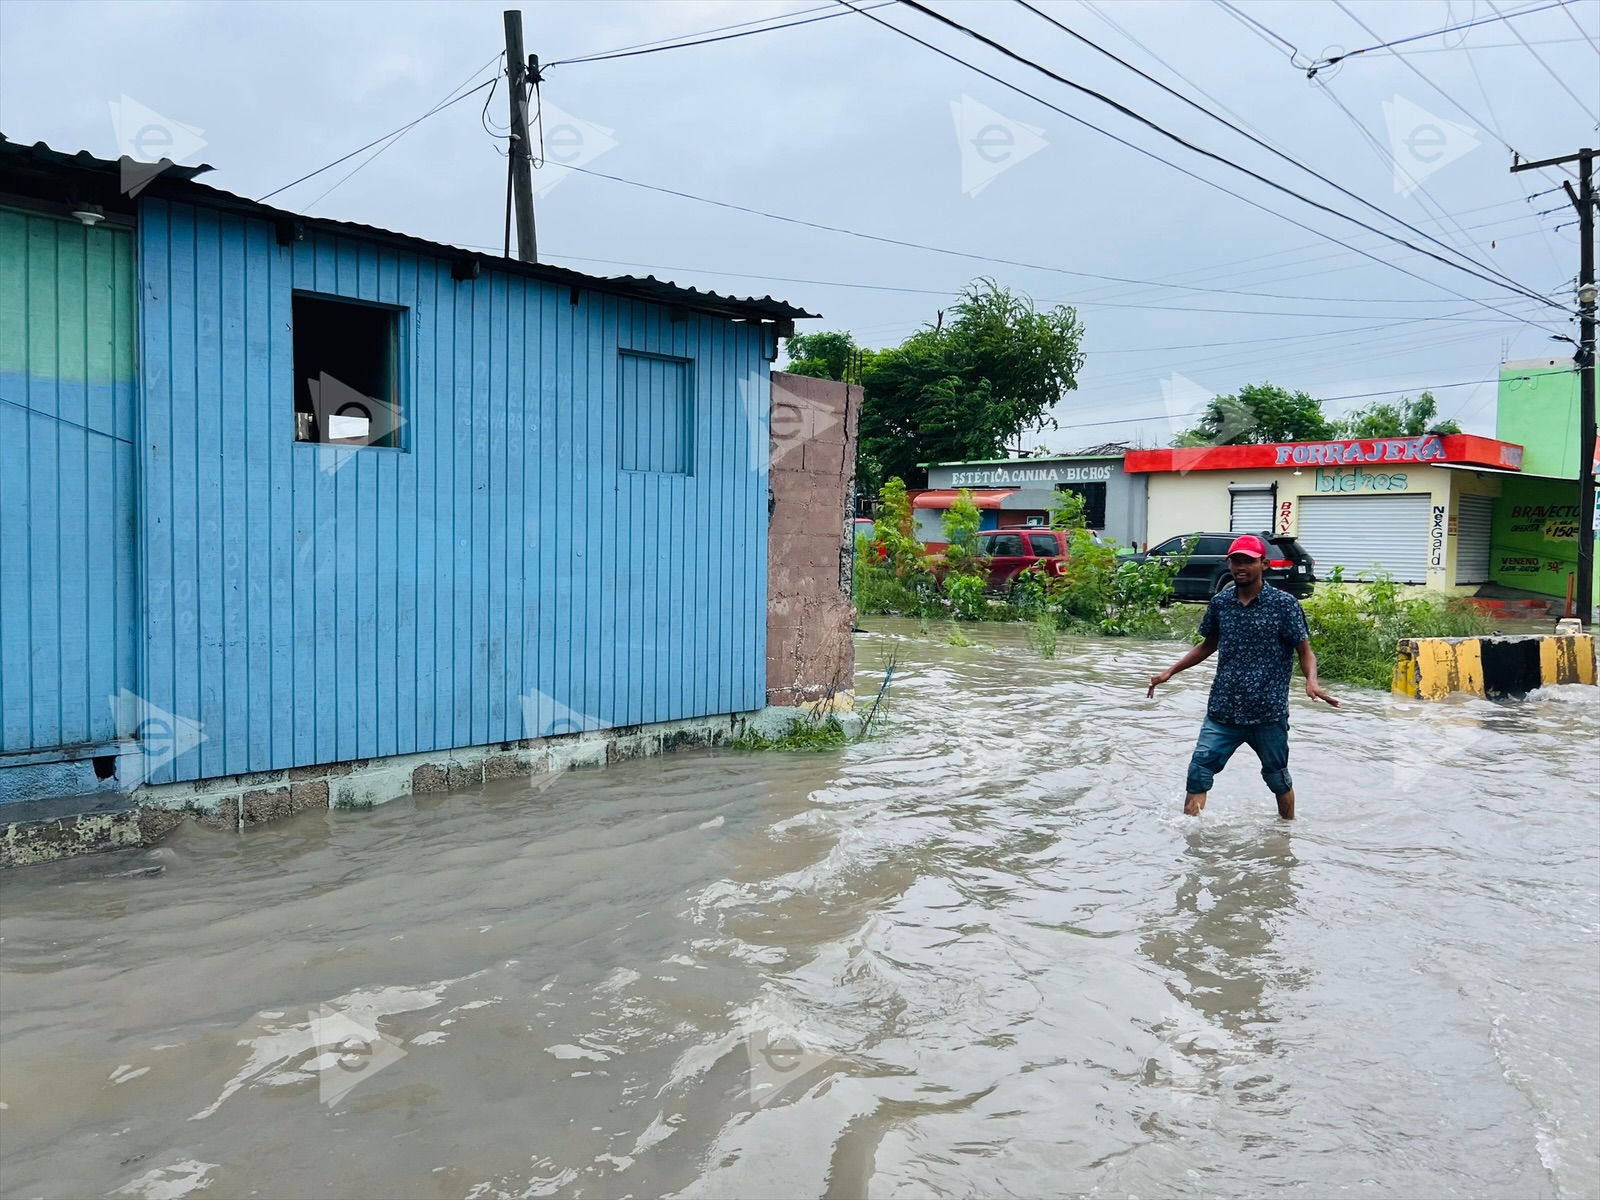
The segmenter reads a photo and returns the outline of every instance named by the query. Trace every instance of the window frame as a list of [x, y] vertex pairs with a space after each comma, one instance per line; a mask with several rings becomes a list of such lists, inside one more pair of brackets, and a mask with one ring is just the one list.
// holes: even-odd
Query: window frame
[[413, 306], [296, 287], [290, 290], [290, 382], [291, 414], [297, 414], [298, 384], [299, 370], [293, 342], [295, 327], [295, 301], [303, 299], [321, 303], [346, 305], [374, 310], [389, 314], [390, 326], [387, 372], [389, 376], [393, 398], [385, 401], [377, 397], [368, 398], [392, 405], [396, 416], [392, 445], [379, 445], [323, 438], [301, 441], [291, 426], [290, 435], [294, 445], [325, 449], [357, 451], [367, 450], [409, 453], [411, 448], [409, 431], [414, 392], [413, 377], [415, 366], [412, 353], [411, 328], [420, 317], [415, 316]]
[[[698, 461], [697, 408], [695, 393], [695, 360], [687, 356], [664, 353], [620, 345], [617, 350], [617, 425], [616, 438], [617, 470], [636, 475], [651, 475], [675, 478], [696, 478]], [[624, 463], [624, 448], [626, 444], [628, 413], [623, 394], [624, 379], [622, 363], [627, 357], [679, 365], [683, 371], [683, 426], [680, 431], [683, 470], [657, 470], [647, 467], [629, 466]]]

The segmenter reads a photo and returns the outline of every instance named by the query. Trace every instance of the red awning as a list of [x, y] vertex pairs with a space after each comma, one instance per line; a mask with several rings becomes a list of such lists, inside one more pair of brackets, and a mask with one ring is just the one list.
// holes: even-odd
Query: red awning
[[[914, 496], [911, 503], [913, 508], [921, 508], [947, 510], [952, 506], [960, 494], [960, 489], [932, 489], [923, 491]], [[984, 490], [971, 492], [971, 497], [977, 509], [1000, 509], [1002, 500], [1015, 494], [1016, 489]]]

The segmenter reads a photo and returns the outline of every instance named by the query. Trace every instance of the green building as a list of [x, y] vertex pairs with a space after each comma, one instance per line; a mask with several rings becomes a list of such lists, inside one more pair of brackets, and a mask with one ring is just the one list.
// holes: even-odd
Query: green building
[[[1571, 358], [1546, 357], [1502, 363], [1498, 393], [1496, 437], [1525, 447], [1521, 473], [1505, 475], [1492, 526], [1492, 570], [1495, 583], [1564, 599], [1577, 562], [1579, 439], [1579, 375]], [[1593, 446], [1584, 463], [1594, 471]]]

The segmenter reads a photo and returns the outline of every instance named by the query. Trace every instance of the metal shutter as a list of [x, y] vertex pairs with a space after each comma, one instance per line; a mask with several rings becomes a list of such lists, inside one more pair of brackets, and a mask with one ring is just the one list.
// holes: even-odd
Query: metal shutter
[[1269, 488], [1231, 488], [1230, 519], [1230, 533], [1263, 533], [1272, 531], [1274, 515], [1274, 492]]
[[1491, 535], [1494, 498], [1485, 496], [1465, 495], [1459, 497], [1458, 506], [1456, 561], [1454, 580], [1456, 584], [1478, 584], [1490, 581]]
[[1316, 561], [1315, 575], [1326, 581], [1336, 566], [1342, 566], [1345, 579], [1350, 582], [1360, 575], [1386, 571], [1400, 583], [1426, 583], [1428, 564], [1430, 497], [1426, 495], [1379, 496], [1309, 496], [1301, 498], [1297, 539]]

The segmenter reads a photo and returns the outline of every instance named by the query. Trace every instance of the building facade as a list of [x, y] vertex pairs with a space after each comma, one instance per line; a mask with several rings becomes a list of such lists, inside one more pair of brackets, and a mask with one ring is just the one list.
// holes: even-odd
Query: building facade
[[[647, 280], [608, 280], [482, 256], [362, 226], [299, 218], [165, 172], [133, 201], [118, 190], [118, 164], [0, 142], [8, 200], [0, 215], [0, 581], [0, 801], [35, 799], [461, 751], [591, 730], [632, 729], [761, 709], [766, 701], [769, 370], [779, 331], [804, 313], [774, 300], [742, 301]], [[93, 199], [100, 218], [73, 217]]]
[[1316, 561], [1316, 576], [1327, 580], [1337, 566], [1347, 580], [1386, 571], [1399, 582], [1467, 592], [1491, 579], [1491, 532], [1495, 502], [1507, 477], [1520, 469], [1522, 449], [1514, 444], [1465, 435], [1129, 451], [1126, 470], [1147, 478], [1150, 544], [1200, 531], [1254, 532], [1296, 537]]
[[[1493, 581], [1504, 586], [1565, 599], [1577, 567], [1579, 448], [1578, 444], [1579, 376], [1572, 359], [1548, 357], [1502, 364], [1497, 407], [1497, 436], [1525, 446], [1522, 472], [1506, 478], [1495, 510], [1492, 533]], [[1591, 459], [1590, 470], [1600, 470], [1600, 452]]]
[[943, 518], [962, 488], [971, 490], [985, 529], [1049, 525], [1049, 513], [1063, 491], [1083, 497], [1088, 526], [1124, 545], [1137, 545], [1145, 527], [1145, 499], [1143, 478], [1127, 474], [1120, 453], [928, 464], [929, 488], [912, 498], [916, 537], [929, 544], [944, 545]]

